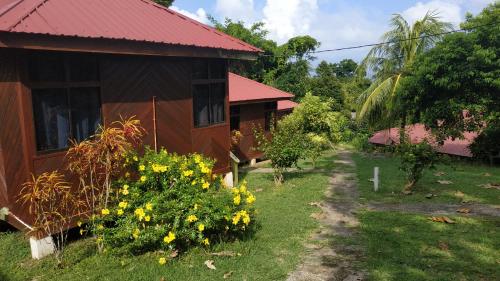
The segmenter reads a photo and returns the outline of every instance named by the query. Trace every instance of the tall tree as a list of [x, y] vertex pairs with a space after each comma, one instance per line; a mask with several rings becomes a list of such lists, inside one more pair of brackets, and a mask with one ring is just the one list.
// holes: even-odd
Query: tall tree
[[379, 45], [371, 49], [366, 57], [362, 62], [360, 69], [366, 71], [374, 73], [374, 80], [370, 87], [359, 97], [359, 107], [357, 116], [361, 120], [365, 120], [371, 125], [383, 125], [381, 126], [393, 125], [394, 121], [403, 119], [402, 127], [404, 124], [404, 110], [398, 104], [399, 98], [398, 91], [402, 77], [407, 75], [418, 54], [422, 53], [434, 46], [441, 37], [435, 35], [451, 29], [451, 24], [440, 21], [437, 13], [429, 11], [422, 19], [415, 21], [412, 26], [399, 14], [394, 15], [390, 23], [393, 28], [382, 36], [381, 40], [389, 43]]
[[436, 47], [421, 56], [414, 66], [413, 73], [403, 81], [403, 100], [412, 111], [414, 120], [423, 123], [432, 129], [437, 137], [442, 140], [448, 137], [460, 137], [464, 131], [470, 131], [474, 130], [480, 132], [479, 145], [472, 151], [482, 152], [486, 155], [500, 153], [500, 143], [498, 138], [500, 134], [500, 2], [496, 2], [484, 9], [481, 13], [474, 17], [468, 15], [466, 21], [460, 26], [468, 32], [450, 34], [445, 36], [442, 42], [438, 43]]
[[170, 7], [175, 0], [152, 0], [155, 2], [166, 7]]

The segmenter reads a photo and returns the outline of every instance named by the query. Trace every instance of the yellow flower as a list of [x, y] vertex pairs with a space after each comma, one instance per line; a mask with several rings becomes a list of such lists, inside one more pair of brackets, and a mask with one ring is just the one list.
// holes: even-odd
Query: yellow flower
[[207, 238], [206, 237], [203, 241], [203, 244], [207, 246], [210, 245], [209, 239]]
[[246, 214], [243, 218], [243, 222], [246, 226], [247, 225], [250, 223], [250, 218], [248, 214]]
[[84, 233], [84, 229], [80, 229], [79, 233], [81, 234], [79, 235], [83, 235]]
[[145, 176], [141, 176], [140, 180], [141, 182], [145, 182], [147, 179], [147, 177]]
[[147, 222], [149, 222], [151, 218], [148, 214], [147, 216], [144, 217], [144, 220]]
[[204, 189], [208, 189], [210, 185], [210, 183], [205, 181], [206, 182], [203, 182], [202, 188]]
[[163, 240], [164, 240], [164, 242], [168, 244], [175, 240], [176, 237], [174, 233], [173, 232], [169, 232], [167, 236], [165, 236]]
[[147, 210], [151, 211], [153, 208], [153, 207], [152, 203], [147, 203], [146, 206], [146, 210]]
[[187, 221], [191, 223], [192, 222], [194, 222], [198, 220], [199, 219], [195, 216], [197, 215], [190, 215], [187, 217]]
[[197, 155], [194, 156], [194, 160], [196, 164], [199, 164], [202, 160], [201, 156], [197, 154]]
[[188, 177], [193, 175], [193, 171], [191, 170], [187, 170], [183, 172], [183, 176]]
[[123, 184], [123, 189], [126, 190], [128, 190], [129, 186], [130, 185], [125, 184], [124, 186]]
[[83, 221], [78, 221], [77, 224], [78, 227], [81, 227], [83, 223], [81, 222]]
[[167, 166], [157, 164], [153, 164], [152, 167], [153, 171], [156, 173], [162, 173], [167, 171]]
[[197, 184], [197, 181], [195, 180], [191, 182], [192, 187], [193, 186]]
[[142, 221], [143, 217], [144, 219], [145, 213], [143, 208], [139, 208], [134, 211], [135, 215], [139, 218], [139, 221]]
[[205, 174], [208, 174], [212, 171], [207, 167], [205, 166], [201, 168], [201, 172]]
[[249, 194], [246, 199], [246, 202], [249, 204], [251, 204], [255, 202], [256, 201], [256, 197], [254, 195], [250, 194]]
[[241, 217], [240, 213], [236, 213], [233, 217], [232, 219], [232, 223], [235, 225], [237, 225], [239, 222], [241, 218]]
[[134, 239], [137, 239], [139, 237], [140, 231], [137, 227], [133, 232], [132, 236], [133, 236]]
[[98, 230], [103, 230], [104, 228], [105, 227], [101, 224], [100, 223], [97, 227]]
[[126, 172], [125, 175], [126, 178], [129, 178], [130, 177], [130, 173], [128, 172]]
[[124, 213], [123, 209], [118, 209], [117, 212], [118, 215], [123, 215]]
[[166, 264], [167, 261], [166, 258], [163, 257], [159, 259], [159, 264], [162, 265]]
[[242, 193], [244, 193], [248, 190], [247, 189], [246, 185], [241, 185], [240, 189], [238, 190]]
[[198, 226], [198, 230], [201, 232], [203, 232], [205, 228], [204, 224], [199, 224]]
[[145, 165], [140, 165], [139, 167], [139, 171], [144, 171], [145, 169]]
[[102, 215], [109, 215], [110, 213], [111, 212], [107, 209], [102, 209], [101, 212]]
[[196, 210], [198, 209], [199, 205], [198, 204], [194, 204], [194, 205], [193, 209]]
[[236, 195], [240, 193], [239, 189], [237, 188], [233, 188], [231, 189], [232, 193]]
[[122, 191], [123, 195], [128, 195], [129, 193], [130, 192], [126, 189], [125, 189]]
[[241, 202], [241, 197], [239, 194], [235, 196], [233, 200], [233, 201], [235, 205], [239, 205]]
[[139, 160], [137, 156], [134, 156], [133, 159], [134, 161], [138, 161]]
[[123, 209], [127, 208], [128, 204], [126, 201], [123, 201], [119, 203], [119, 207]]

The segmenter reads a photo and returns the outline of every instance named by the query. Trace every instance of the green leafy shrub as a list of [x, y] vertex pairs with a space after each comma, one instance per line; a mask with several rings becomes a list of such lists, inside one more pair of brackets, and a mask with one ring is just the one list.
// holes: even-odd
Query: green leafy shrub
[[251, 207], [256, 198], [246, 189], [245, 182], [238, 188], [226, 188], [221, 176], [212, 175], [213, 161], [204, 158], [198, 154], [183, 156], [167, 153], [166, 149], [157, 153], [147, 148], [144, 157], [130, 156], [127, 160], [130, 170], [123, 178], [115, 183], [111, 201], [108, 208], [102, 209], [98, 219], [97, 239], [104, 243], [105, 248], [134, 254], [157, 250], [182, 250], [194, 245], [209, 245], [214, 241], [236, 238], [251, 230], [254, 223], [254, 211]]
[[324, 150], [328, 148], [328, 143], [329, 145], [328, 138], [323, 134], [324, 135], [313, 134], [315, 133], [311, 133], [307, 134], [307, 141], [308, 139], [306, 154], [311, 160], [313, 164], [313, 167], [316, 167], [316, 161], [321, 155]]
[[254, 128], [254, 133], [257, 143], [257, 149], [262, 152], [269, 161], [270, 159], [274, 174], [274, 180], [277, 185], [282, 184], [284, 180], [283, 174], [286, 169], [297, 165], [298, 161], [306, 156], [308, 146], [307, 143], [307, 137], [304, 133], [299, 123], [294, 120], [293, 116], [289, 115], [278, 122], [277, 126], [271, 126], [271, 132], [270, 137], [265, 134], [261, 128]]
[[432, 169], [439, 160], [439, 157], [432, 146], [425, 140], [420, 143], [416, 144], [408, 143], [404, 143], [399, 146], [397, 150], [401, 160], [400, 169], [406, 173], [407, 183], [404, 190], [405, 193], [411, 193], [412, 189], [421, 178], [423, 174], [425, 169]]

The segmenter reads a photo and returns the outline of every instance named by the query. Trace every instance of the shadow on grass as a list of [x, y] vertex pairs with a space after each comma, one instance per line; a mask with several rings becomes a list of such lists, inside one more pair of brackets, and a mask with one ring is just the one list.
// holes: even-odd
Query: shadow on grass
[[362, 240], [367, 252], [366, 266], [371, 274], [372, 280], [494, 280], [500, 275], [500, 267], [498, 266], [500, 241], [497, 236], [500, 220], [492, 218], [478, 219], [455, 217], [456, 224], [447, 224], [432, 222], [426, 216], [389, 212], [366, 212], [361, 215], [361, 224]]

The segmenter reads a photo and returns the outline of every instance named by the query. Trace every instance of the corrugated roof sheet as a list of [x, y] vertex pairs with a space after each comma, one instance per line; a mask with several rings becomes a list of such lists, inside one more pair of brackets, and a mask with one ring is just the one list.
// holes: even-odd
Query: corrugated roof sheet
[[120, 39], [125, 40], [188, 46], [202, 47], [247, 52], [260, 52], [261, 50], [251, 45], [218, 31], [211, 27], [203, 24], [148, 0], [10, 0], [0, 0], [0, 31], [23, 33], [92, 38]]
[[292, 109], [298, 106], [298, 103], [295, 102], [290, 100], [279, 100], [277, 104], [277, 109], [278, 111], [283, 110], [287, 110]]
[[272, 87], [247, 78], [238, 75], [233, 73], [229, 73], [229, 101], [232, 103], [236, 103], [251, 102], [265, 100], [271, 100], [290, 99], [295, 96], [291, 94]]
[[[442, 146], [436, 146], [436, 150], [441, 153], [466, 157], [472, 157], [473, 155], [468, 147], [478, 135], [476, 132], [463, 132], [464, 138], [462, 139], [447, 139]], [[370, 143], [384, 145], [399, 144], [399, 128], [392, 128], [376, 132], [369, 140]], [[432, 135], [430, 131], [426, 129], [423, 124], [408, 125], [406, 129], [411, 143], [418, 143], [425, 139], [432, 140]]]

